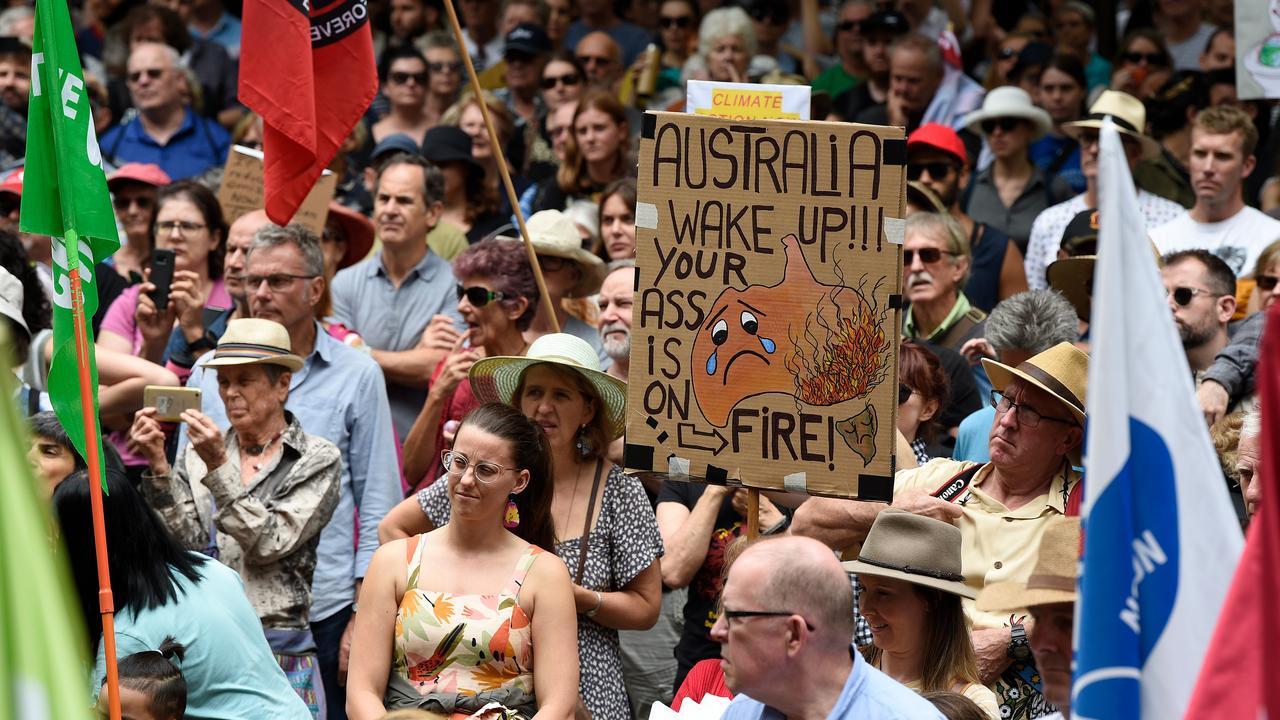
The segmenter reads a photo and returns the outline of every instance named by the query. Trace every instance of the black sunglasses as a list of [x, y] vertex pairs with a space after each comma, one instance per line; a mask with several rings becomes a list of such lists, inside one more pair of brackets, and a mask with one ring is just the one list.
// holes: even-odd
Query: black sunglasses
[[1182, 286], [1178, 286], [1166, 292], [1167, 296], [1171, 296], [1176, 304], [1181, 307], [1185, 307], [1191, 303], [1195, 297], [1202, 294], [1209, 295], [1209, 291], [1199, 288], [1195, 288]]
[[673, 28], [686, 29], [692, 25], [692, 16], [686, 16], [672, 17], [666, 16], [660, 16], [659, 21], [659, 26], [663, 28]]
[[998, 128], [1002, 131], [1007, 133], [1013, 131], [1022, 125], [1026, 122], [1023, 118], [1009, 117], [1003, 117], [984, 120], [980, 126], [984, 134], [990, 135]]
[[953, 163], [942, 161], [922, 163], [908, 164], [908, 179], [914, 181], [919, 180], [923, 173], [927, 171], [932, 179], [939, 179], [947, 177], [953, 170], [957, 170], [958, 166]]
[[1256, 278], [1257, 287], [1261, 290], [1268, 291], [1273, 291], [1276, 287], [1280, 277], [1272, 275], [1258, 275]]
[[921, 262], [926, 265], [935, 263], [939, 261], [943, 255], [954, 256], [959, 254], [928, 247], [917, 250], [907, 249], [903, 251], [904, 267], [908, 267], [913, 264], [914, 257], [918, 253]]
[[427, 81], [427, 73], [423, 72], [419, 73], [413, 73], [398, 71], [388, 72], [388, 78], [391, 83], [399, 85], [406, 84], [409, 80], [413, 80], [418, 86], [425, 86]]
[[789, 17], [783, 8], [777, 7], [755, 6], [749, 12], [750, 17], [754, 20], [760, 22], [767, 22], [777, 25], [787, 24]]
[[901, 405], [907, 401], [913, 393], [913, 391], [910, 387], [903, 383], [899, 383], [898, 392], [898, 404]]
[[150, 79], [157, 80], [164, 74], [165, 70], [160, 68], [150, 68], [145, 70], [129, 72], [127, 76], [128, 82], [133, 83], [139, 82], [144, 74]]
[[473, 307], [482, 307], [486, 305], [491, 301], [504, 299], [504, 294], [500, 292], [490, 290], [484, 287], [476, 286], [468, 287], [464, 288], [461, 284], [456, 284], [456, 293], [458, 301], [461, 301], [464, 296]]
[[563, 84], [567, 87], [573, 87], [578, 85], [581, 81], [581, 77], [576, 73], [571, 73], [563, 75], [543, 77], [540, 82], [543, 90], [551, 90], [558, 84]]
[[1148, 65], [1158, 65], [1163, 66], [1165, 63], [1164, 56], [1158, 53], [1125, 52], [1122, 57], [1124, 61], [1133, 64], [1139, 64], [1145, 61]]
[[463, 67], [463, 62], [428, 62], [428, 72], [435, 73], [449, 72], [455, 74], [461, 74]]
[[861, 21], [843, 21], [838, 23], [836, 27], [838, 32], [848, 32], [861, 29]]
[[132, 197], [122, 196], [114, 196], [112, 201], [115, 208], [122, 211], [136, 204], [141, 210], [148, 210], [152, 208], [154, 203], [153, 199], [146, 195]]

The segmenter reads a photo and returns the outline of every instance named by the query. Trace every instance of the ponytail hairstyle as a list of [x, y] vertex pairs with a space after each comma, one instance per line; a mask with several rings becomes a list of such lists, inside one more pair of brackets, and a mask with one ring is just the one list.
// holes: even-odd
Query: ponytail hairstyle
[[181, 720], [185, 715], [187, 696], [187, 685], [181, 671], [177, 666], [184, 658], [185, 648], [168, 635], [156, 651], [142, 651], [128, 656], [119, 662], [119, 678], [121, 686], [143, 694], [149, 698], [148, 709], [151, 715], [160, 720]]
[[556, 539], [554, 526], [551, 517], [551, 503], [553, 494], [551, 449], [543, 429], [514, 407], [501, 403], [487, 403], [469, 412], [462, 420], [457, 432], [470, 425], [509, 442], [511, 454], [516, 469], [530, 472], [530, 480], [525, 490], [515, 495], [514, 500], [520, 516], [519, 525], [512, 531], [520, 538], [547, 551], [554, 552]]

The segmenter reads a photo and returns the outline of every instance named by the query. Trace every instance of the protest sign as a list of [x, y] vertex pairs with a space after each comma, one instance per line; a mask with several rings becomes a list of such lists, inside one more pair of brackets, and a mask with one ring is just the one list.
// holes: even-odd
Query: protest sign
[[897, 399], [896, 369], [906, 153], [903, 129], [840, 123], [783, 121], [734, 122], [688, 114], [647, 113], [643, 123], [638, 177], [636, 298], [633, 313], [625, 466], [634, 473], [840, 497], [887, 500], [891, 497]]
[[698, 115], [738, 121], [752, 121], [766, 119], [780, 119], [809, 120], [811, 89], [808, 85], [784, 85], [733, 83], [691, 80], [687, 84], [686, 112]]
[[[227, 224], [231, 223], [246, 213], [265, 208], [263, 154], [259, 151], [240, 146], [234, 146], [229, 154], [218, 195]], [[328, 212], [328, 205], [334, 194], [337, 180], [336, 176], [326, 169], [294, 215], [293, 221], [303, 225], [318, 235], [322, 233]]]
[[1234, 8], [1237, 94], [1240, 99], [1280, 98], [1280, 0], [1269, 0], [1265, 3], [1258, 0], [1236, 0]]

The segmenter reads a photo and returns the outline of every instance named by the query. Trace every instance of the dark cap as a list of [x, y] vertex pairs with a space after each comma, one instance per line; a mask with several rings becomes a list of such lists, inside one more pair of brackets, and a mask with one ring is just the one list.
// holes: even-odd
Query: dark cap
[[550, 53], [552, 48], [551, 43], [544, 29], [537, 24], [529, 23], [520, 23], [507, 34], [504, 39], [504, 56], [515, 54], [521, 54], [529, 56], [538, 56]]
[[484, 176], [484, 169], [472, 157], [472, 139], [462, 130], [454, 126], [439, 125], [430, 129], [425, 136], [422, 149], [423, 157], [437, 166], [452, 162], [467, 162], [468, 178], [468, 188], [478, 187]]
[[369, 165], [375, 167], [389, 155], [402, 152], [417, 155], [421, 154], [421, 149], [408, 134], [398, 133], [384, 138], [376, 144], [369, 158]]
[[863, 35], [874, 32], [884, 32], [895, 35], [904, 35], [910, 31], [909, 21], [904, 14], [893, 10], [875, 12], [860, 24]]
[[1063, 233], [1060, 247], [1068, 256], [1072, 257], [1096, 254], [1097, 242], [1099, 227], [1099, 212], [1095, 209], [1088, 209], [1076, 214], [1067, 225]]
[[1038, 66], [1042, 67], [1049, 62], [1053, 54], [1053, 48], [1047, 44], [1039, 42], [1030, 42], [1019, 53], [1016, 61], [1008, 73], [1008, 78], [1011, 83], [1017, 83], [1025, 72], [1034, 67]]

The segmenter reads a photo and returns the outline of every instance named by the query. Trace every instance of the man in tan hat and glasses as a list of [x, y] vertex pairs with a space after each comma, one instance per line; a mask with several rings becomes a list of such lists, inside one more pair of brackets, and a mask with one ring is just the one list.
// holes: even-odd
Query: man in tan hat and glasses
[[1042, 681], [1044, 697], [1059, 708], [1059, 712], [1048, 716], [1044, 720], [1059, 720], [1069, 716], [1071, 693], [1074, 615], [1080, 536], [1079, 519], [1055, 517], [1048, 520], [1037, 553], [1035, 566], [1025, 581], [993, 584], [984, 589], [975, 602], [980, 610], [999, 613], [1028, 614], [1031, 620], [1030, 645]]
[[[984, 358], [982, 362], [994, 388], [995, 419], [989, 434], [990, 463], [937, 459], [921, 467], [896, 474], [893, 507], [953, 523], [961, 530], [964, 580], [968, 586], [979, 592], [988, 584], [1025, 578], [1036, 562], [1035, 549], [1050, 518], [1066, 514], [1069, 500], [1081, 477], [1073, 466], [1080, 462], [1089, 356], [1069, 343], [1061, 343], [1013, 367]], [[966, 611], [973, 625], [972, 637], [983, 682], [993, 686], [1002, 703], [1013, 711], [1032, 701], [1034, 669], [1026, 643], [1025, 628], [1004, 616], [982, 612], [966, 602]], [[796, 510], [791, 532], [817, 538], [834, 549], [860, 545], [884, 504], [812, 497]]]
[[[1141, 159], [1156, 157], [1160, 152], [1159, 144], [1152, 138], [1144, 134], [1146, 111], [1141, 101], [1123, 92], [1107, 90], [1102, 92], [1084, 119], [1062, 125], [1063, 130], [1081, 144], [1081, 169], [1086, 179], [1086, 189], [1084, 193], [1046, 209], [1033, 222], [1025, 259], [1026, 276], [1030, 289], [1047, 288], [1046, 269], [1056, 259], [1063, 232], [1070, 221], [1081, 211], [1098, 207], [1098, 135], [1104, 119], [1110, 117], [1120, 133], [1131, 171]], [[1184, 208], [1176, 203], [1137, 188], [1138, 205], [1147, 228], [1155, 228], [1173, 219], [1184, 212]]]

